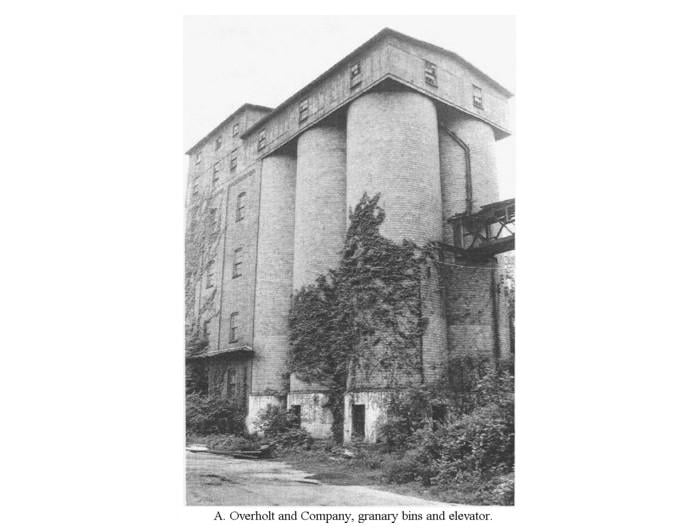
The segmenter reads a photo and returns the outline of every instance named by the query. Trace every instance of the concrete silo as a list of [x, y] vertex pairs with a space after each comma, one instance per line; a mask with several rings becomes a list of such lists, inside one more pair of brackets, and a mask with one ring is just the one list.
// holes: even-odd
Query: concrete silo
[[296, 159], [290, 155], [275, 154], [262, 159], [256, 283], [254, 318], [255, 325], [253, 346], [255, 354], [252, 373], [252, 385], [249, 403], [247, 422], [250, 430], [259, 412], [269, 404], [279, 404], [275, 393], [284, 390], [283, 374], [285, 370], [288, 350], [288, 316], [292, 291]]
[[[295, 291], [306, 285], [313, 283], [317, 277], [338, 265], [346, 231], [346, 136], [344, 124], [333, 121], [309, 129], [300, 135], [297, 145], [297, 165], [294, 246], [293, 287]], [[290, 407], [298, 406], [301, 414], [301, 423], [314, 437], [325, 437], [329, 435], [332, 423], [330, 412], [322, 406], [325, 398], [322, 385], [304, 383], [292, 374], [288, 402]]]

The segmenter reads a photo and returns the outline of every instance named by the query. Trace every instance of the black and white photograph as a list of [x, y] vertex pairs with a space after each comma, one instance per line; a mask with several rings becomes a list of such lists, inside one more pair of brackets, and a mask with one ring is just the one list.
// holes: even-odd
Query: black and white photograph
[[487, 530], [692, 529], [696, 527], [696, 325], [693, 224], [699, 91], [697, 18], [688, 2], [554, 2], [549, 0], [317, 2], [136, 1], [104, 2], [37, 0], [0, 7], [2, 185], [2, 427], [2, 529], [321, 529], [401, 530], [482, 528]]
[[[319, 505], [341, 506], [453, 504], [514, 505], [515, 215], [512, 112], [514, 63], [514, 17], [396, 18], [396, 27], [381, 27], [381, 19], [349, 17], [185, 17], [185, 134], [195, 138], [187, 148], [186, 228], [185, 239], [187, 503], [191, 505]], [[276, 55], [283, 42], [287, 54]], [[217, 109], [233, 109], [216, 117]]]

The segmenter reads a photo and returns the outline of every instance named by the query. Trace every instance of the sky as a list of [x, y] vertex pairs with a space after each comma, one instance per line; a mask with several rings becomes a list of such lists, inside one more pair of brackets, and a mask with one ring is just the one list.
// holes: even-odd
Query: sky
[[[183, 151], [187, 150], [244, 102], [275, 107], [385, 27], [390, 28], [455, 52], [515, 93], [515, 18], [511, 16], [190, 16], [184, 18], [184, 136]], [[514, 135], [498, 142], [498, 165], [501, 199], [514, 197], [515, 142]], [[515, 97], [510, 102], [510, 130], [515, 131]]]

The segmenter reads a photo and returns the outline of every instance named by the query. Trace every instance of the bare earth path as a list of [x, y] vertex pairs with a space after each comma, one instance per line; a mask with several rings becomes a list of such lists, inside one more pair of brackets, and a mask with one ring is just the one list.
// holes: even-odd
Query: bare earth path
[[295, 469], [285, 463], [274, 460], [239, 460], [231, 457], [200, 452], [191, 452], [187, 451], [187, 505], [200, 505], [241, 506], [246, 505], [269, 506], [359, 506], [382, 505], [388, 506], [439, 505], [426, 500], [374, 489], [364, 486], [345, 486], [324, 484], [318, 481], [306, 479], [309, 473]]

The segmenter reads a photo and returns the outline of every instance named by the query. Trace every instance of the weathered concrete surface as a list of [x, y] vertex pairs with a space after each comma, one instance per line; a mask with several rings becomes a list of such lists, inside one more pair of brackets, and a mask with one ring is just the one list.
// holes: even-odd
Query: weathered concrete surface
[[205, 453], [195, 453], [187, 451], [187, 505], [201, 505], [242, 506], [246, 505], [279, 506], [364, 506], [381, 505], [388, 506], [439, 505], [426, 500], [373, 489], [365, 486], [341, 486], [324, 484], [306, 478], [311, 474], [294, 468], [282, 462], [271, 460], [238, 460], [230, 457]]

